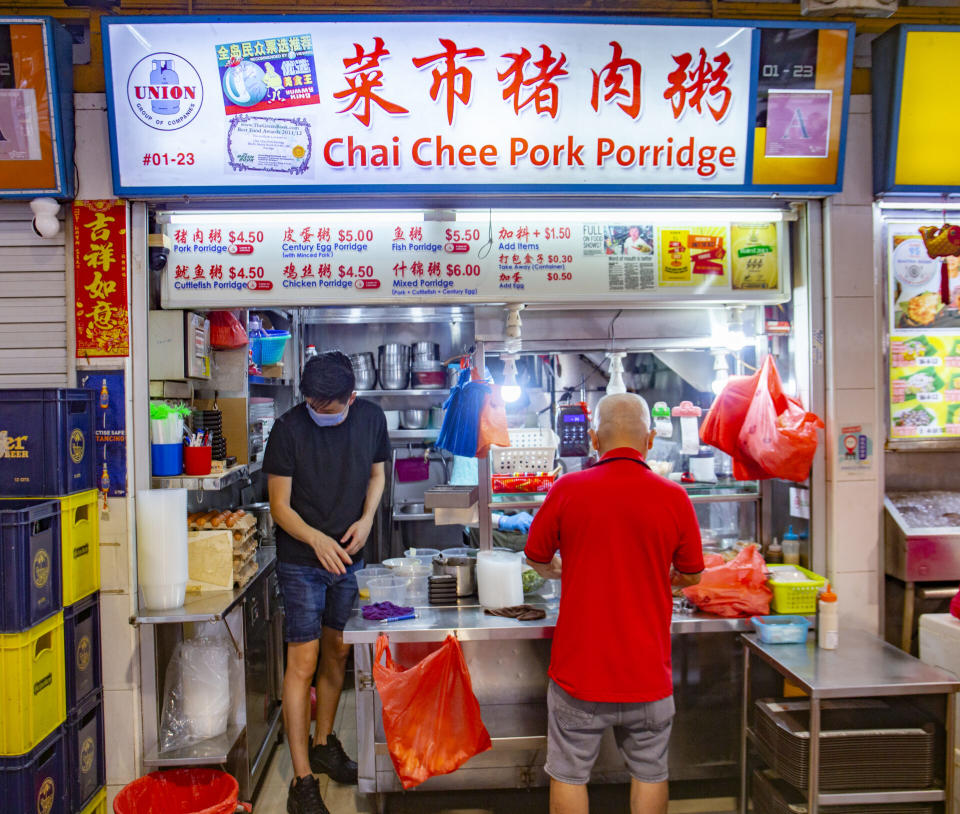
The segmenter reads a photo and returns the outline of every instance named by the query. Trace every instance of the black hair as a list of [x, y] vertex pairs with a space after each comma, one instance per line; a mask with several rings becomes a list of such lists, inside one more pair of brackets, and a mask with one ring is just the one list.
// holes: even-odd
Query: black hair
[[315, 399], [325, 405], [334, 402], [346, 403], [355, 389], [356, 379], [350, 359], [342, 352], [334, 350], [320, 353], [305, 364], [301, 376], [301, 393], [306, 398]]

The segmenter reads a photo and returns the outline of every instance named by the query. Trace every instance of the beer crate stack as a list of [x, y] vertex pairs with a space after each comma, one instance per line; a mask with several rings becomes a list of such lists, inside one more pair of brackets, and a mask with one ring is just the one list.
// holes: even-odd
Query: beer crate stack
[[100, 581], [98, 492], [95, 487], [94, 392], [81, 389], [41, 389], [33, 390], [0, 390], [0, 796], [4, 810], [56, 814], [92, 814], [105, 810], [105, 760], [99, 596]]

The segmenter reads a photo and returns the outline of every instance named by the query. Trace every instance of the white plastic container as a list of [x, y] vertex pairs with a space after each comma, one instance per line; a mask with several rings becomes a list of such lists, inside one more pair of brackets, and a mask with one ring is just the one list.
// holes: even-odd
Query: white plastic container
[[506, 551], [480, 551], [477, 558], [477, 574], [479, 601], [483, 607], [492, 609], [523, 604], [522, 569], [522, 558], [520, 554]]
[[828, 582], [825, 591], [821, 593], [818, 602], [818, 618], [817, 622], [818, 634], [818, 644], [821, 649], [833, 650], [837, 648], [839, 635], [839, 621], [837, 596], [831, 590]]
[[183, 606], [188, 578], [187, 511], [187, 494], [185, 489], [137, 490], [136, 506], [138, 580], [146, 608], [157, 610], [177, 608]]
[[371, 601], [375, 603], [388, 601], [398, 606], [402, 606], [406, 600], [409, 578], [389, 576], [391, 577], [377, 577], [370, 580], [368, 586]]

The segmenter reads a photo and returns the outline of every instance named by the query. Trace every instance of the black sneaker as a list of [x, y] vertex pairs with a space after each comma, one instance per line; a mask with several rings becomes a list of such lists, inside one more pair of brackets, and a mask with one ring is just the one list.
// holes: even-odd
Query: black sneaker
[[358, 781], [358, 768], [357, 763], [348, 757], [335, 734], [331, 733], [327, 737], [327, 743], [323, 745], [311, 745], [309, 752], [309, 759], [311, 770], [318, 774], [325, 774], [338, 783], [346, 785], [355, 785]]
[[291, 782], [288, 794], [287, 807], [288, 814], [329, 814], [329, 811], [323, 802], [320, 793], [318, 781], [312, 776], [295, 779]]

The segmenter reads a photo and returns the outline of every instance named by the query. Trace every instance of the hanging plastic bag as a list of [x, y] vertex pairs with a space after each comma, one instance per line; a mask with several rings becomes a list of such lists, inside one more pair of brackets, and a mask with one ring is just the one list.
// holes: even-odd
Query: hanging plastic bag
[[443, 406], [444, 414], [443, 423], [435, 446], [461, 456], [474, 457], [477, 451], [480, 416], [485, 398], [491, 391], [490, 385], [482, 381], [471, 380], [471, 369], [462, 369], [458, 383], [451, 389], [450, 395]]
[[459, 644], [453, 636], [448, 636], [441, 647], [407, 670], [396, 664], [391, 657], [386, 635], [382, 634], [377, 639], [373, 675], [382, 704], [384, 729], [391, 758], [405, 790], [415, 787], [432, 776], [451, 773], [473, 756], [491, 748], [491, 740], [481, 718], [479, 705], [473, 692], [470, 676]]
[[768, 615], [772, 591], [766, 584], [765, 563], [755, 544], [743, 548], [736, 558], [728, 562], [704, 569], [699, 584], [682, 589], [683, 595], [699, 609], [724, 617]]
[[949, 608], [949, 613], [956, 618], [960, 619], [960, 591], [952, 599]]
[[749, 459], [765, 471], [767, 478], [779, 478], [799, 482], [807, 479], [818, 444], [817, 429], [825, 427], [820, 418], [806, 410], [798, 400], [785, 394], [772, 356], [767, 356], [760, 370], [755, 392], [738, 437], [738, 457]]
[[218, 310], [209, 312], [211, 346], [216, 349], [234, 349], [245, 347], [248, 343], [247, 333], [237, 317], [231, 311]]
[[702, 441], [732, 456], [737, 456], [739, 436], [757, 386], [760, 370], [749, 376], [731, 376], [712, 404], [701, 426], [700, 435]]
[[488, 455], [491, 446], [510, 447], [510, 443], [505, 406], [499, 386], [493, 385], [489, 394], [485, 398], [480, 412], [476, 455], [477, 459]]

